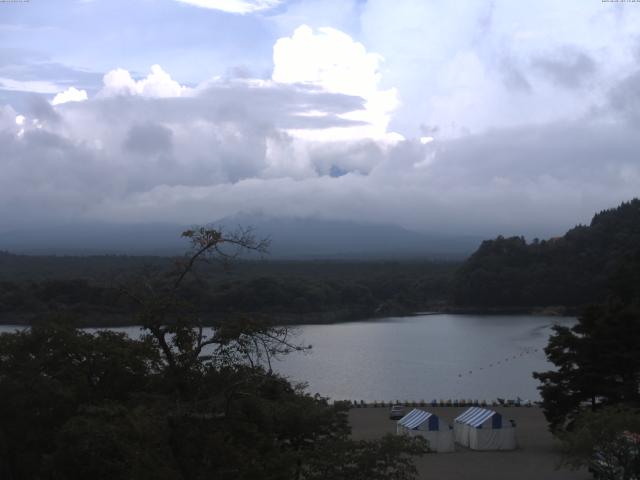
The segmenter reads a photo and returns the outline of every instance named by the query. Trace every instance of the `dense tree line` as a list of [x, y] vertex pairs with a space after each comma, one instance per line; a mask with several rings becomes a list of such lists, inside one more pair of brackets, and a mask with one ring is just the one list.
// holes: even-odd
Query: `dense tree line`
[[483, 242], [479, 248], [460, 268], [453, 283], [453, 297], [456, 305], [484, 307], [523, 307], [559, 305], [577, 307], [604, 300], [608, 294], [612, 278], [620, 275], [640, 254], [640, 200], [634, 199], [613, 209], [602, 211], [594, 216], [589, 226], [578, 226], [567, 232], [563, 237], [527, 243], [523, 237], [499, 238]]
[[[238, 262], [227, 275], [208, 265], [202, 266], [194, 277], [184, 281], [179, 295], [207, 318], [237, 313], [257, 313], [287, 321], [303, 322], [308, 319], [316, 321], [318, 317], [309, 314], [339, 312], [342, 318], [360, 318], [371, 315], [410, 312], [445, 302], [449, 291], [449, 286], [456, 264], [421, 262], [417, 265], [401, 262]], [[152, 269], [132, 268], [102, 279], [82, 278], [49, 278], [27, 281], [0, 281], [0, 316], [5, 322], [28, 321], [36, 314], [55, 311], [70, 313], [93, 324], [106, 324], [126, 321], [134, 306], [130, 298], [123, 294], [121, 286], [134, 278], [144, 279], [160, 277], [173, 263], [166, 261], [164, 266], [155, 265]]]

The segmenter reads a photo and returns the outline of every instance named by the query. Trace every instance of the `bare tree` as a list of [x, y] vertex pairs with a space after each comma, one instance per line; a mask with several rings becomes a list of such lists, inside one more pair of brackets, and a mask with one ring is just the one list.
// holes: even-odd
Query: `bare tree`
[[180, 297], [180, 291], [189, 276], [197, 276], [197, 269], [200, 263], [220, 262], [223, 268], [228, 268], [232, 261], [245, 252], [268, 253], [269, 239], [258, 239], [251, 228], [241, 228], [227, 233], [220, 229], [200, 227], [183, 232], [182, 236], [190, 242], [190, 248], [187, 254], [177, 261], [172, 271], [162, 273], [159, 278], [147, 278], [136, 288], [126, 287], [121, 290], [138, 305], [142, 327], [159, 347], [169, 368], [180, 375], [192, 369], [202, 368], [206, 365], [222, 368], [234, 365], [245, 364], [251, 367], [263, 367], [268, 374], [272, 373], [272, 357], [310, 348], [298, 345], [293, 341], [291, 331], [287, 328], [244, 316], [238, 316], [232, 319], [218, 320], [212, 327], [211, 331], [207, 332], [198, 309]]

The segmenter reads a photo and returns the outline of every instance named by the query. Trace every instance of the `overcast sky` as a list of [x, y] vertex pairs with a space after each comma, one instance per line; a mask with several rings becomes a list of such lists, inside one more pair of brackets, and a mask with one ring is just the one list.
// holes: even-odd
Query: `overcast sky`
[[494, 236], [498, 234], [557, 235], [579, 222], [589, 222], [592, 213], [640, 195], [640, 3], [593, 0], [441, 0], [32, 0], [22, 3], [0, 3], [0, 230], [84, 221], [204, 223], [242, 211], [398, 224], [416, 230]]

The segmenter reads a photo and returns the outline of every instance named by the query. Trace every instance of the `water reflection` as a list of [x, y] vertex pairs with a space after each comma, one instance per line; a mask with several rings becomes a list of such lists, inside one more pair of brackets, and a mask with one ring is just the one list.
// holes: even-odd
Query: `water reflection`
[[538, 399], [537, 383], [531, 376], [531, 372], [549, 369], [543, 350], [546, 345], [553, 323], [572, 324], [575, 319], [527, 316], [427, 315], [346, 324], [305, 326], [299, 328], [299, 341], [315, 346], [309, 355], [289, 356], [277, 364], [277, 369], [293, 380], [307, 380], [310, 390], [337, 399], [370, 400], [405, 400], [464, 398], [493, 400], [497, 397], [508, 398]]

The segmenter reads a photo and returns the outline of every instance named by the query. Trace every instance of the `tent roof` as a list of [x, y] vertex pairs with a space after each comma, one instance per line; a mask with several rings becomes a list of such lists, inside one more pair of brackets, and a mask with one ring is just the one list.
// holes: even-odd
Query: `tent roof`
[[471, 407], [463, 412], [462, 414], [457, 417], [456, 417], [454, 421], [461, 423], [466, 423], [465, 420], [469, 417], [473, 415], [477, 412], [483, 410], [482, 408], [478, 407]]
[[414, 409], [399, 420], [398, 424], [403, 426], [409, 429], [413, 429], [421, 425], [429, 419], [434, 414], [422, 410]]
[[463, 423], [475, 427], [482, 425], [486, 420], [497, 414], [495, 411], [482, 408], [478, 407], [472, 407], [467, 410], [462, 414], [455, 419], [456, 422]]

